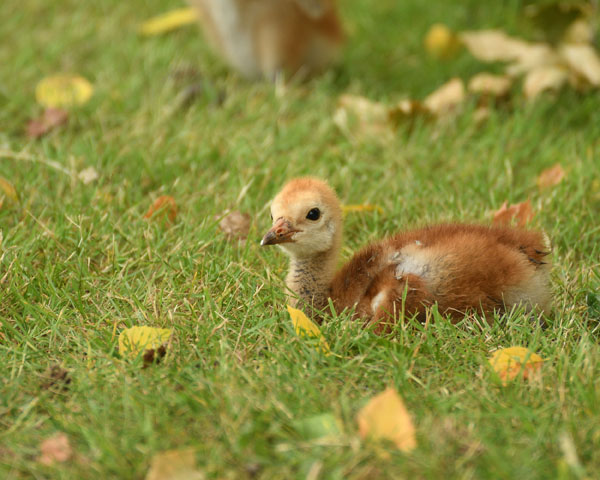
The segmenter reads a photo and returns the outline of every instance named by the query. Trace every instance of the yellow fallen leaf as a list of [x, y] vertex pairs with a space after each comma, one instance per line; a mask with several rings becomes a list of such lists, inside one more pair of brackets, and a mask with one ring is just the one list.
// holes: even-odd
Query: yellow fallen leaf
[[361, 205], [343, 205], [342, 208], [344, 215], [351, 212], [374, 211], [381, 213], [385, 212], [381, 206], [372, 204], [363, 204]]
[[393, 124], [388, 107], [381, 103], [372, 101], [362, 96], [347, 94], [342, 94], [338, 100], [338, 106], [334, 114], [333, 121], [344, 134], [351, 138], [354, 137], [361, 140], [369, 138], [372, 139], [391, 139], [393, 132]]
[[144, 361], [146, 363], [152, 362], [156, 356], [164, 356], [165, 352], [165, 345], [170, 339], [172, 332], [170, 329], [162, 329], [146, 326], [135, 326], [122, 331], [119, 336], [119, 352], [121, 356], [128, 358], [135, 358], [143, 351]]
[[600, 58], [597, 52], [591, 45], [583, 44], [565, 44], [559, 49], [559, 53], [562, 59], [566, 62], [570, 69], [592, 86], [600, 86]]
[[359, 428], [359, 434], [364, 439], [368, 438], [376, 440], [389, 440], [393, 442], [397, 448], [405, 452], [413, 450], [417, 445], [415, 428], [401, 398], [393, 388], [389, 388], [372, 398], [357, 414], [357, 420]]
[[18, 202], [18, 195], [16, 190], [12, 184], [11, 182], [0, 176], [0, 190], [12, 201], [16, 203]]
[[566, 174], [566, 173], [560, 164], [556, 163], [553, 167], [543, 170], [537, 179], [537, 184], [539, 188], [545, 188], [557, 185], [559, 183], [562, 181]]
[[444, 24], [436, 23], [430, 27], [424, 39], [424, 46], [427, 53], [436, 58], [446, 59], [450, 58], [456, 54], [460, 46], [460, 43], [456, 34], [445, 25]]
[[549, 90], [558, 90], [565, 84], [568, 78], [568, 73], [563, 67], [549, 65], [547, 66], [543, 66], [530, 70], [526, 75], [523, 84], [523, 93], [527, 99], [535, 99], [541, 92]]
[[461, 104], [466, 98], [464, 85], [461, 79], [457, 78], [453, 78], [426, 97], [423, 103], [428, 110], [433, 114], [437, 116], [442, 116], [449, 113]]
[[142, 23], [139, 30], [142, 35], [149, 36], [157, 35], [168, 32], [189, 24], [195, 23], [198, 19], [197, 11], [194, 8], [190, 7], [188, 8], [184, 8], [176, 9], [154, 17]]
[[329, 345], [324, 338], [318, 326], [313, 322], [300, 310], [292, 307], [288, 304], [287, 309], [290, 315], [295, 332], [301, 337], [315, 338], [319, 340], [319, 350], [325, 354], [326, 356], [331, 354]]
[[523, 347], [516, 346], [502, 349], [496, 351], [490, 356], [489, 361], [494, 370], [505, 384], [514, 379], [521, 374], [523, 379], [529, 379], [539, 372], [544, 361], [540, 356]]
[[150, 467], [146, 475], [145, 480], [202, 480], [206, 477], [201, 471], [197, 470], [195, 452], [193, 448], [165, 451], [155, 454], [152, 458]]
[[509, 206], [506, 200], [501, 207], [494, 214], [492, 223], [495, 225], [510, 225], [514, 218], [517, 222], [517, 226], [525, 226], [534, 216], [533, 210], [530, 202], [528, 199], [527, 201], [512, 205]]
[[70, 107], [87, 103], [93, 94], [93, 86], [88, 80], [81, 76], [69, 74], [56, 74], [42, 79], [37, 85], [35, 91], [36, 101], [41, 105], [48, 108]]
[[496, 97], [503, 97], [508, 93], [512, 85], [512, 78], [505, 75], [496, 75], [484, 72], [477, 74], [470, 79], [468, 85], [468, 92], [486, 95]]

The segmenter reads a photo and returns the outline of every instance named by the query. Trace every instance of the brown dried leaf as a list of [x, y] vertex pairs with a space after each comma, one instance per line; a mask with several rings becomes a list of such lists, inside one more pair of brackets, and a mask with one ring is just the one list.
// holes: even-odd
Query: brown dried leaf
[[475, 93], [495, 97], [502, 97], [508, 94], [512, 85], [513, 79], [506, 75], [496, 75], [485, 72], [477, 74], [471, 78], [468, 84], [468, 92]]
[[415, 428], [401, 398], [393, 388], [389, 388], [372, 398], [357, 414], [357, 420], [359, 428], [359, 434], [364, 439], [369, 438], [377, 440], [383, 439], [392, 441], [400, 450], [407, 452], [413, 450], [417, 445]]
[[157, 212], [163, 215], [166, 214], [170, 222], [174, 223], [178, 212], [177, 206], [175, 200], [172, 196], [163, 195], [157, 198], [144, 216], [145, 219], [150, 219], [154, 217]]
[[28, 138], [35, 139], [39, 138], [53, 129], [66, 123], [68, 119], [68, 112], [59, 108], [47, 108], [39, 117], [29, 121], [26, 128], [26, 134]]
[[563, 44], [559, 50], [559, 54], [573, 72], [583, 79], [592, 86], [600, 86], [600, 58], [595, 50], [591, 45], [581, 44]]
[[52, 365], [44, 372], [43, 377], [44, 380], [41, 385], [41, 388], [45, 390], [52, 389], [63, 390], [67, 390], [68, 386], [71, 382], [71, 379], [69, 375], [69, 372], [57, 364]]
[[499, 30], [483, 30], [479, 31], [470, 31], [462, 32], [460, 36], [461, 40], [472, 55], [479, 60], [486, 62], [507, 61], [514, 61], [518, 56], [518, 52], [527, 47], [526, 42], [511, 37]]
[[499, 30], [464, 31], [460, 38], [473, 56], [484, 62], [495, 62], [500, 61], [513, 62], [507, 72], [511, 75], [516, 75], [527, 71], [538, 66], [558, 63], [557, 55], [549, 45], [538, 43], [530, 43], [523, 40], [511, 37]]
[[406, 120], [412, 120], [420, 116], [426, 118], [431, 116], [431, 112], [427, 109], [423, 103], [416, 100], [405, 99], [399, 102], [388, 110], [388, 114], [390, 119], [394, 124], [398, 124]]
[[204, 474], [197, 469], [196, 464], [195, 451], [191, 448], [180, 450], [172, 450], [161, 452], [153, 456], [150, 467], [146, 475], [145, 480], [202, 480], [205, 478]]
[[509, 206], [506, 200], [501, 207], [494, 213], [492, 223], [495, 225], [510, 225], [514, 218], [518, 226], [524, 226], [533, 219], [534, 213], [530, 202], [529, 200], [516, 204], [514, 204]]
[[592, 42], [594, 37], [594, 29], [587, 18], [578, 18], [571, 23], [564, 32], [563, 39], [563, 43], [580, 44], [588, 44]]
[[354, 137], [361, 140], [368, 139], [388, 139], [392, 137], [393, 127], [388, 107], [381, 103], [372, 101], [362, 96], [347, 94], [342, 94], [338, 100], [338, 106], [333, 118], [334, 122], [342, 132], [351, 138]]
[[73, 453], [67, 436], [64, 432], [59, 432], [54, 435], [46, 439], [41, 443], [40, 448], [41, 453], [38, 458], [38, 462], [47, 465], [51, 465], [57, 462], [61, 463], [70, 459]]
[[464, 85], [461, 79], [457, 78], [453, 78], [426, 97], [423, 103], [429, 112], [437, 116], [444, 116], [450, 113], [458, 107], [466, 98]]
[[537, 184], [539, 188], [545, 188], [557, 185], [559, 183], [562, 181], [566, 174], [566, 173], [560, 164], [557, 164], [549, 168], [542, 171], [537, 180]]
[[251, 223], [251, 218], [249, 214], [236, 211], [227, 213], [225, 212], [219, 216], [223, 216], [219, 223], [219, 227], [229, 239], [238, 238], [242, 240], [247, 238]]
[[480, 105], [482, 106], [477, 107], [475, 111], [473, 113], [473, 119], [476, 125], [480, 125], [484, 123], [489, 119], [490, 115], [491, 112], [489, 107], [484, 105]]
[[554, 49], [545, 44], [533, 44], [526, 50], [521, 53], [516, 61], [509, 65], [506, 69], [507, 75], [516, 76], [526, 73], [531, 70], [545, 66], [554, 66], [560, 64], [560, 58]]
[[542, 92], [550, 90], [559, 90], [566, 82], [568, 78], [568, 73], [565, 69], [558, 66], [543, 66], [530, 70], [526, 75], [523, 84], [523, 93], [527, 99], [534, 99]]

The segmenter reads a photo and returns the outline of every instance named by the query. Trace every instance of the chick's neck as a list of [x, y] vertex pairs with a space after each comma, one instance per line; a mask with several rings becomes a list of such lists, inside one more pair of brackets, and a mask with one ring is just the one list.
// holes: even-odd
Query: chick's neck
[[290, 258], [290, 268], [286, 280], [286, 284], [291, 291], [295, 293], [295, 298], [290, 298], [290, 303], [294, 306], [301, 308], [323, 309], [327, 306], [330, 293], [330, 288], [335, 272], [338, 248], [334, 247], [329, 250], [307, 257], [296, 257], [294, 256]]

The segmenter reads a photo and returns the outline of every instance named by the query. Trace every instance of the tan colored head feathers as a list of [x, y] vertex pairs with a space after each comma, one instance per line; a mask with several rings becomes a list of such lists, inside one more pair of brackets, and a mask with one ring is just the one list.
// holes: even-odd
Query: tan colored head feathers
[[342, 210], [337, 196], [331, 187], [325, 182], [314, 178], [306, 177], [292, 180], [286, 184], [274, 199], [271, 205], [271, 213], [273, 220], [273, 225], [263, 238], [261, 244], [266, 245], [278, 244], [291, 255], [297, 257], [308, 257], [334, 249], [339, 248], [342, 230]]

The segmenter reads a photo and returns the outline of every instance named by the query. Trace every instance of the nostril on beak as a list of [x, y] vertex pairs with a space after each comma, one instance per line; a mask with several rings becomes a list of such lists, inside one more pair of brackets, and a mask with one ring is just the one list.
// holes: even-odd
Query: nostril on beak
[[281, 236], [284, 232], [284, 229], [280, 227], [275, 230], [275, 232], [277, 236]]

